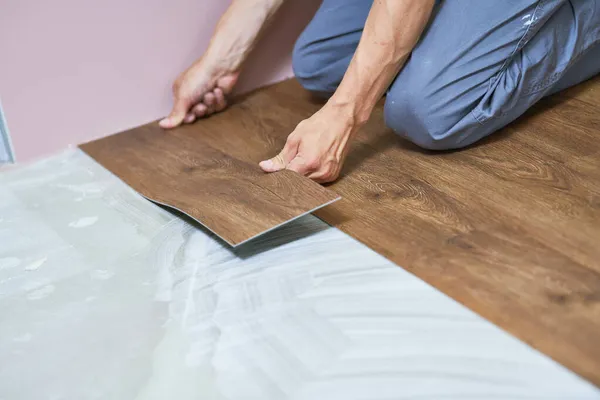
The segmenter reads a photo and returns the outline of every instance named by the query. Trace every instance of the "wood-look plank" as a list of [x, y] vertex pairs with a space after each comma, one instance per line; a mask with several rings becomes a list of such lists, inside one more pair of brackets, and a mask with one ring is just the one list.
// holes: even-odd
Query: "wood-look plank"
[[[315, 213], [319, 217], [349, 234], [483, 316], [596, 384], [600, 385], [600, 169], [600, 101], [593, 95], [600, 86], [600, 78], [586, 83], [583, 100], [573, 91], [545, 99], [519, 120], [482, 143], [463, 151], [438, 153], [421, 151], [392, 133], [383, 123], [382, 109], [378, 108], [353, 144], [340, 179], [330, 187], [342, 196], [342, 200]], [[258, 105], [264, 111], [260, 118], [266, 121], [278, 120], [280, 129], [268, 132], [276, 136], [268, 141], [282, 144], [295, 125], [320, 107], [293, 80], [267, 88], [248, 100], [248, 109]]]
[[[197, 220], [232, 246], [236, 246], [307, 213], [336, 201], [339, 197], [336, 193], [292, 172], [286, 171], [274, 174], [263, 174], [257, 163], [275, 150], [278, 144], [257, 133], [277, 128], [277, 123], [270, 124], [262, 118], [254, 118], [239, 105], [228, 115], [223, 114], [194, 125], [166, 132], [160, 128], [156, 122], [82, 145], [83, 150], [137, 191], [152, 201], [177, 209]], [[240, 124], [246, 125], [245, 130]]]

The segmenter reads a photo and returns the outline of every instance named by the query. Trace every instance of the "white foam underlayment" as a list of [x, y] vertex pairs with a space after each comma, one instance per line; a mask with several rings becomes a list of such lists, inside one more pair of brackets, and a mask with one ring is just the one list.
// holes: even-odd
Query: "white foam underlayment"
[[172, 399], [258, 399], [262, 400], [301, 399], [600, 399], [600, 392], [587, 382], [341, 232], [308, 215], [233, 250], [196, 225], [192, 225], [141, 197], [79, 151], [70, 151], [32, 165], [0, 172], [0, 399], [125, 399], [129, 400]]

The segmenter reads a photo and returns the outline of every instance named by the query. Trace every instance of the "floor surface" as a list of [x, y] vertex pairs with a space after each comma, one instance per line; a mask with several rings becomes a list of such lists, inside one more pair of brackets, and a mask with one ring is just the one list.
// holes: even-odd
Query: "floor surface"
[[198, 227], [150, 203], [78, 150], [31, 165], [0, 171], [0, 373], [0, 399], [62, 400], [235, 399], [279, 400], [288, 399], [520, 399], [600, 399], [600, 390], [345, 234], [309, 215], [234, 251]]
[[[600, 77], [541, 101], [522, 118], [480, 144], [458, 152], [431, 153], [421, 151], [386, 128], [380, 107], [354, 141], [340, 179], [329, 187], [343, 199], [318, 211], [315, 215], [353, 237], [471, 309], [600, 386], [600, 187]], [[143, 157], [150, 166], [144, 170], [154, 172], [146, 178], [125, 179], [135, 187], [150, 187], [175, 201], [184, 199], [183, 193], [193, 194], [186, 205], [212, 218], [213, 227], [234, 221], [225, 230], [230, 233], [242, 232], [243, 221], [260, 221], [266, 215], [278, 215], [277, 208], [286, 206], [287, 201], [253, 201], [270, 195], [270, 191], [245, 190], [244, 177], [265, 179], [257, 163], [277, 153], [296, 124], [321, 107], [292, 79], [255, 92], [238, 101], [228, 111], [170, 133], [189, 143], [181, 151], [166, 151], [163, 145]], [[168, 170], [163, 164], [174, 158], [179, 164], [171, 178], [161, 181], [153, 168]], [[282, 189], [283, 195], [296, 192], [274, 173], [270, 186]], [[128, 146], [112, 145], [104, 149], [106, 164], [118, 159], [112, 154]], [[253, 219], [235, 205], [259, 204]], [[166, 135], [137, 129], [140, 142], [149, 135]], [[209, 155], [200, 157], [203, 142], [210, 144]], [[221, 207], [213, 199], [229, 200]], [[211, 151], [228, 157], [210, 157]], [[167, 183], [180, 182], [177, 188]], [[121, 163], [129, 166], [125, 156]]]
[[[598, 78], [541, 101], [522, 118], [483, 142], [463, 151], [438, 153], [424, 152], [400, 138], [384, 126], [382, 108], [377, 109], [353, 144], [340, 179], [328, 187], [340, 195], [341, 200], [315, 213], [318, 217], [350, 235], [481, 315], [600, 386], [600, 137], [600, 82]], [[287, 136], [302, 119], [308, 117], [320, 107], [295, 81], [290, 80], [251, 94], [237, 104], [235, 110], [245, 110], [245, 119], [229, 118], [228, 112], [205, 121], [228, 121], [229, 133], [250, 125], [275, 152], [282, 147]]]

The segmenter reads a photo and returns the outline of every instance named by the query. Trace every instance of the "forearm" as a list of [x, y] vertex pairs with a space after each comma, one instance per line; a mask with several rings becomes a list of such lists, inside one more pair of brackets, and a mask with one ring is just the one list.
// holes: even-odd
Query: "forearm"
[[368, 17], [358, 47], [343, 79], [335, 93], [330, 100], [329, 104], [344, 110], [358, 125], [366, 122], [375, 106], [406, 62], [429, 20], [434, 6], [434, 0], [375, 0]]
[[284, 2], [286, 0], [234, 0], [219, 21], [207, 50], [201, 59], [209, 64], [218, 65], [225, 68], [229, 71], [238, 71], [250, 52], [253, 48], [260, 34], [268, 24], [273, 16]]

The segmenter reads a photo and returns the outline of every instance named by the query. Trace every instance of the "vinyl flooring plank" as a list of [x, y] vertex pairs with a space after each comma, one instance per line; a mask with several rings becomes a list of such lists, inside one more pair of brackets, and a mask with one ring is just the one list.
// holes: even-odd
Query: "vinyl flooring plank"
[[[600, 79], [586, 82], [585, 98], [574, 91], [544, 99], [522, 118], [478, 145], [456, 152], [425, 152], [399, 138], [383, 124], [383, 109], [379, 107], [353, 143], [339, 180], [328, 186], [342, 196], [342, 200], [314, 214], [337, 227], [537, 349], [600, 386], [600, 348], [597, 337], [600, 327], [600, 185], [600, 143], [598, 137], [600, 102], [590, 95], [600, 87]], [[321, 106], [306, 94], [294, 80], [265, 89], [258, 104], [270, 107], [280, 118], [278, 128], [267, 133], [278, 137], [271, 141], [282, 143], [297, 124]]]
[[[88, 143], [80, 146], [85, 152], [141, 194], [154, 202], [176, 209], [190, 216], [212, 231], [232, 246], [237, 246], [294, 219], [340, 199], [337, 194], [307, 179], [289, 171], [273, 174], [265, 174], [258, 168], [258, 162], [275, 148], [259, 136], [246, 134], [231, 120], [220, 116], [201, 123], [167, 132], [161, 129], [156, 122]], [[249, 131], [256, 129], [256, 124], [250, 123]], [[264, 120], [251, 118], [251, 122]]]

